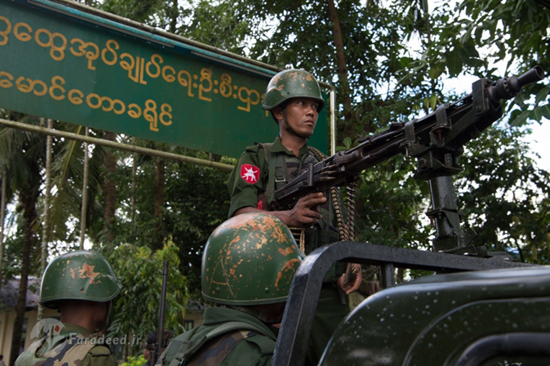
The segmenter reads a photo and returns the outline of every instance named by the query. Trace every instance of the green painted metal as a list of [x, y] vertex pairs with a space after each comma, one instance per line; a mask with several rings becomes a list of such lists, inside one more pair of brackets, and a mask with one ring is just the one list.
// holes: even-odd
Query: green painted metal
[[[147, 26], [127, 20], [118, 19], [82, 5], [68, 6], [66, 1], [30, 0], [0, 1], [0, 107], [143, 138], [229, 156], [239, 156], [245, 146], [257, 142], [268, 142], [273, 140], [278, 131], [271, 118], [261, 106], [266, 87], [275, 70], [261, 67], [258, 62], [251, 61], [195, 43], [187, 43]], [[327, 117], [324, 111], [320, 116], [316, 132], [309, 144], [327, 152]]]
[[430, 276], [382, 291], [368, 298], [339, 326], [328, 346], [320, 365], [401, 365], [455, 365], [458, 358], [470, 345], [479, 340], [494, 335], [528, 333], [550, 334], [550, 296], [550, 266], [478, 271]]
[[235, 216], [221, 224], [208, 239], [203, 256], [201, 278], [202, 296], [206, 299], [216, 303], [232, 305], [252, 305], [282, 303], [286, 301], [294, 275], [304, 258], [287, 226], [279, 219], [269, 214], [259, 213], [247, 213]]
[[106, 302], [114, 299], [121, 292], [121, 287], [112, 268], [104, 256], [96, 252], [90, 251], [78, 251], [67, 253], [57, 257], [49, 264], [44, 273], [41, 284], [40, 303], [45, 306], [51, 308], [57, 308], [57, 301], [62, 300], [82, 300], [102, 302]]

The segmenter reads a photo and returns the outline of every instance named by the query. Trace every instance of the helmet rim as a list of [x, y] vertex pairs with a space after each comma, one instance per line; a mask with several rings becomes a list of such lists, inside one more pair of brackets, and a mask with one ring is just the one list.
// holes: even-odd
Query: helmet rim
[[316, 100], [319, 104], [318, 113], [322, 110], [325, 104], [325, 100], [323, 99], [320, 87], [314, 76], [310, 73], [302, 69], [290, 69], [279, 72], [271, 79], [267, 87], [262, 106], [265, 110], [271, 110], [291, 99], [298, 98], [308, 98]]

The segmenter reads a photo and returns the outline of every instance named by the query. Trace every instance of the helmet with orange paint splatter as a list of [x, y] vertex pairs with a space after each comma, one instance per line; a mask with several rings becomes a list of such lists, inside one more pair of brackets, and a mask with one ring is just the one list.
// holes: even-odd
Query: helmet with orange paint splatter
[[83, 300], [99, 302], [107, 302], [115, 298], [121, 292], [121, 286], [117, 280], [112, 268], [104, 256], [96, 252], [90, 251], [75, 251], [58, 256], [46, 267], [42, 280], [40, 292], [40, 302], [43, 306], [54, 309], [58, 308], [58, 302], [61, 300]]
[[286, 301], [292, 280], [295, 273], [304, 257], [297, 245], [287, 226], [277, 218], [265, 213], [248, 213], [233, 217], [222, 224], [213, 232], [207, 242], [202, 262], [202, 294], [205, 299], [221, 304], [232, 305], [251, 305], [280, 303]]
[[267, 88], [262, 106], [267, 110], [271, 110], [292, 98], [310, 98], [316, 100], [319, 104], [317, 111], [320, 112], [325, 104], [319, 84], [312, 74], [302, 69], [287, 69], [276, 74], [270, 81]]

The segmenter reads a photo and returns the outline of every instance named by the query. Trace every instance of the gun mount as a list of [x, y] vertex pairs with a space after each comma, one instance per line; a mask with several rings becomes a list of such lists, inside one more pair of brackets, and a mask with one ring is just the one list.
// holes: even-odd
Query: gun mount
[[275, 191], [273, 201], [269, 203], [269, 210], [277, 210], [294, 206], [298, 199], [310, 193], [327, 190], [334, 186], [344, 186], [358, 179], [361, 172], [399, 154], [403, 154], [417, 159], [415, 178], [430, 181], [432, 207], [427, 214], [435, 223], [437, 234], [433, 242], [434, 250], [443, 252], [464, 253], [481, 256], [488, 255], [485, 246], [475, 246], [471, 244], [476, 232], [472, 230], [463, 232], [460, 226], [460, 213], [457, 207], [452, 176], [463, 170], [456, 159], [463, 153], [465, 144], [478, 137], [481, 133], [502, 116], [503, 110], [500, 101], [514, 98], [526, 85], [542, 80], [545, 76], [545, 72], [539, 65], [520, 76], [506, 77], [496, 82], [481, 78], [472, 84], [472, 92], [455, 103], [441, 105], [432, 113], [420, 118], [404, 123], [392, 123], [389, 129], [361, 140], [358, 146], [331, 156], [316, 164], [310, 164], [307, 170], [295, 179]]

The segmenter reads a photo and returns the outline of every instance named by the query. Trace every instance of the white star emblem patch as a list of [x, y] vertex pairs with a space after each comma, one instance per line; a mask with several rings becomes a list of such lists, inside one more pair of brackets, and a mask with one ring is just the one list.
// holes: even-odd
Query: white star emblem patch
[[243, 164], [241, 167], [240, 175], [242, 179], [246, 181], [247, 183], [254, 184], [258, 182], [260, 175], [260, 170], [258, 167], [248, 164]]

